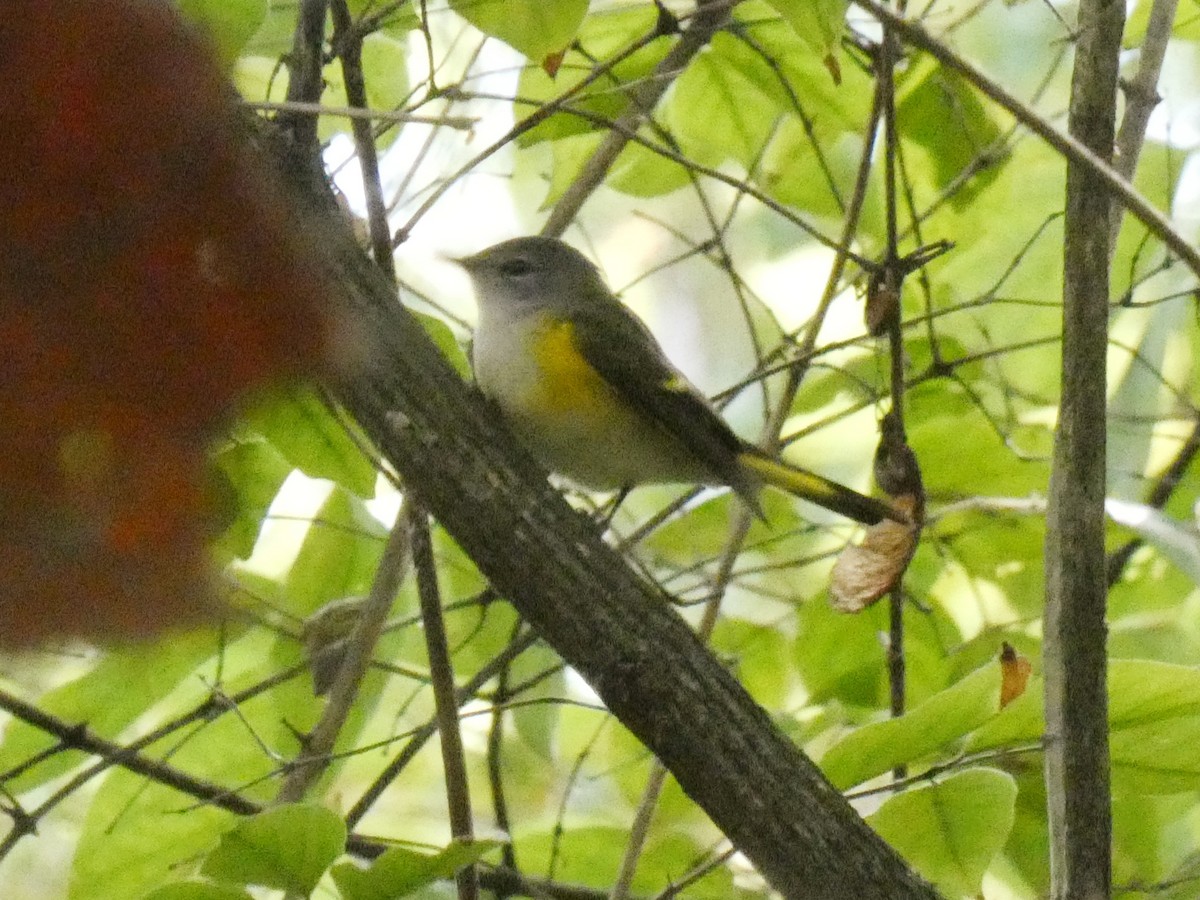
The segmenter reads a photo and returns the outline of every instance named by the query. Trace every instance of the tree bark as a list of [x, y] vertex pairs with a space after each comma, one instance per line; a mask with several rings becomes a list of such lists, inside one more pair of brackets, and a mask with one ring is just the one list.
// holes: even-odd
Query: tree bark
[[[1047, 786], [1053, 898], [1109, 898], [1111, 889], [1111, 813], [1106, 682], [1106, 568], [1104, 538], [1104, 509], [1106, 450], [1106, 366], [1109, 283], [1108, 224], [1113, 203], [1105, 185], [1091, 169], [1068, 160], [1065, 227], [1062, 393], [1051, 480], [1046, 543], [1047, 596], [1044, 651], [1046, 727], [1045, 775]], [[1069, 117], [1069, 133], [1107, 163], [1112, 158], [1118, 61], [1124, 17], [1124, 0], [1082, 0]]]

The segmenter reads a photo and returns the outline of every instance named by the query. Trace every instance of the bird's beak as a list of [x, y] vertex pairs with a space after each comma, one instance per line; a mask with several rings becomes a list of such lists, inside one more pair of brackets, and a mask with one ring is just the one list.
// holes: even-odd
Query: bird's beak
[[446, 254], [438, 254], [443, 261], [459, 266], [469, 272], [477, 260], [476, 255], [472, 255], [459, 257]]

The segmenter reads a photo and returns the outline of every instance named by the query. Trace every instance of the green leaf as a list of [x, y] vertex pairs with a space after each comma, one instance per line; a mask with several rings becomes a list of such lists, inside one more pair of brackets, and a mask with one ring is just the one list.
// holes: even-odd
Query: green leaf
[[225, 64], [231, 64], [267, 18], [270, 0], [176, 0], [181, 12], [204, 29], [217, 48], [218, 55]]
[[558, 671], [543, 677], [533, 686], [521, 692], [521, 701], [536, 701], [519, 705], [511, 713], [516, 732], [528, 746], [545, 761], [555, 760], [555, 740], [559, 725], [561, 706], [552, 699], [563, 696], [565, 680], [561, 658], [553, 650], [537, 643], [520, 655], [510, 666], [509, 684], [515, 686], [557, 667]]
[[368, 594], [374, 576], [386, 530], [369, 512], [360, 498], [334, 484], [323, 504], [316, 511], [297, 554], [285, 578], [281, 606], [294, 615], [305, 617], [332, 600]]
[[980, 896], [982, 877], [994, 857], [1003, 847], [1013, 826], [1017, 791], [1015, 780], [1006, 773], [991, 768], [975, 768], [956, 773], [933, 784], [912, 789], [889, 799], [873, 814], [867, 817], [868, 823], [907, 859], [920, 874], [930, 881], [947, 897]]
[[187, 881], [177, 882], [160, 887], [143, 896], [142, 900], [253, 900], [250, 894], [238, 887], [220, 884], [205, 880], [193, 879]]
[[999, 708], [1001, 673], [998, 663], [989, 663], [971, 673], [952, 686], [936, 694], [903, 716], [866, 725], [848, 734], [830, 748], [820, 761], [822, 769], [833, 784], [842, 789], [858, 784], [897, 766], [918, 760], [948, 746], [996, 714]]
[[236, 498], [235, 516], [220, 540], [221, 549], [233, 557], [246, 559], [252, 552], [269, 506], [292, 467], [276, 447], [260, 436], [250, 436], [243, 438], [236, 438], [215, 453], [213, 463], [227, 478]]
[[[1004, 157], [993, 162], [998, 174], [977, 193], [974, 203], [960, 207], [949, 205], [924, 232], [925, 239], [950, 238], [958, 247], [931, 267], [940, 286], [937, 304], [948, 307], [999, 292], [998, 300], [1009, 298], [1022, 301], [1018, 307], [1001, 301], [984, 307], [968, 329], [966, 321], [942, 323], [969, 347], [980, 347], [979, 328], [984, 331], [986, 348], [1009, 347], [1039, 336], [1057, 337], [1061, 330], [1062, 235], [1061, 220], [1063, 197], [1062, 160], [1040, 141], [1020, 141]], [[1056, 354], [1035, 349], [999, 356], [1003, 384], [1043, 396], [1056, 390], [1059, 366]], [[996, 215], [1005, 216], [1005, 228], [996, 228]]]
[[768, 0], [769, 4], [777, 10], [801, 38], [814, 49], [822, 53], [829, 53], [837, 50], [845, 27], [845, 15], [848, 4], [847, 0]]
[[[1115, 781], [1134, 791], [1163, 794], [1200, 789], [1200, 757], [1194, 751], [1200, 739], [1200, 668], [1146, 660], [1112, 660], [1108, 669], [1110, 752]], [[966, 746], [968, 753], [1040, 741], [1045, 728], [1042, 679], [1033, 679], [1025, 693], [972, 735]]]
[[374, 495], [376, 473], [373, 465], [347, 431], [347, 424], [333, 414], [316, 393], [310, 390], [294, 389], [272, 392], [260, 398], [244, 413], [242, 421], [246, 427], [268, 439], [292, 465], [313, 478], [328, 478], [363, 498]]
[[[652, 197], [664, 195], [689, 183], [690, 179], [687, 170], [679, 164], [632, 140], [620, 152], [610, 169], [605, 182], [609, 187], [631, 196]], [[603, 134], [597, 132], [581, 133], [555, 139], [551, 145], [551, 169], [547, 194], [539, 208], [546, 209], [553, 205], [572, 184], [603, 139]], [[650, 134], [649, 129], [643, 129], [641, 134]]]
[[381, 5], [378, 0], [348, 0], [347, 7], [354, 18], [371, 16], [373, 21], [378, 13], [387, 10], [387, 15], [378, 21], [380, 31], [401, 38], [409, 31], [420, 27], [421, 23], [417, 10], [420, 4], [405, 3]]
[[[1151, 11], [1154, 7], [1153, 0], [1138, 0], [1129, 14], [1123, 34], [1122, 45], [1125, 49], [1139, 48], [1145, 39]], [[1171, 31], [1173, 38], [1192, 42], [1200, 40], [1200, 18], [1196, 14], [1196, 3], [1182, 2], [1177, 6], [1174, 24]]]
[[236, 61], [232, 75], [234, 84], [239, 94], [248, 101], [257, 102], [282, 102], [286, 100], [288, 73], [286, 66], [282, 66], [277, 59], [266, 56], [242, 55]]
[[364, 38], [361, 51], [363, 72], [369, 105], [374, 109], [389, 110], [402, 106], [407, 99], [410, 91], [407, 66], [407, 54], [403, 41], [375, 31]]
[[[640, 143], [631, 141], [622, 150], [614, 162], [604, 184], [629, 196], [646, 198], [662, 196], [678, 189], [691, 182], [687, 169], [679, 163]], [[649, 136], [649, 128], [644, 128], [641, 133]]]
[[[364, 36], [361, 48], [361, 59], [368, 106], [375, 110], [392, 110], [403, 105], [409, 97], [407, 55], [403, 38], [376, 32]], [[349, 105], [344, 71], [340, 63], [323, 68], [324, 89], [320, 99], [323, 105], [344, 107]], [[344, 116], [324, 116], [319, 121], [318, 134], [324, 141], [339, 133], [351, 133], [352, 122]], [[376, 141], [378, 149], [382, 151], [400, 135], [402, 127], [389, 127]]]
[[715, 167], [731, 158], [749, 166], [759, 157], [763, 145], [783, 110], [776, 96], [765, 92], [756, 77], [759, 73], [730, 63], [729, 56], [745, 51], [745, 45], [729, 34], [717, 33], [708, 47], [696, 57], [676, 81], [665, 111], [667, 125], [683, 152], [704, 164]]
[[68, 891], [68, 900], [126, 900], [177, 880], [181, 865], [194, 865], [195, 859], [206, 850], [235, 817], [229, 813], [206, 806], [188, 808], [189, 798], [156, 784], [148, 785], [143, 777], [118, 769], [106, 778], [99, 794], [88, 813], [73, 862]]
[[539, 63], [548, 55], [566, 49], [580, 27], [587, 12], [588, 0], [495, 0], [450, 0], [449, 7], [481, 31], [505, 42], [534, 62]]
[[293, 804], [273, 808], [244, 820], [223, 836], [219, 844], [206, 858], [201, 869], [202, 873], [220, 881], [242, 885], [255, 885], [308, 895], [326, 870], [344, 849], [347, 831], [342, 820], [330, 810], [315, 804]]
[[470, 842], [456, 841], [437, 854], [426, 854], [400, 847], [389, 849], [366, 870], [352, 863], [340, 863], [332, 868], [332, 877], [346, 900], [395, 900], [406, 896], [436, 881], [453, 878], [458, 870], [480, 859], [485, 853], [502, 845], [500, 841], [478, 840]]
[[468, 380], [471, 376], [471, 368], [466, 354], [451, 330], [441, 318], [414, 310], [410, 310], [411, 314], [415, 316], [442, 354], [452, 365], [461, 377]]
[[[902, 134], [907, 141], [916, 142], [933, 163], [931, 171], [922, 168], [932, 180], [932, 190], [939, 191], [959, 179], [967, 168], [976, 166], [981, 152], [1000, 137], [1001, 127], [992, 107], [985, 106], [976, 89], [960, 76], [928, 59], [924, 59], [906, 72], [899, 82], [898, 120], [903, 122]], [[994, 166], [979, 172], [950, 197], [950, 202], [959, 210], [968, 207], [974, 199], [999, 173]]]
[[[521, 835], [515, 846], [516, 857], [531, 871], [555, 871], [557, 880], [600, 888], [611, 888], [613, 873], [619, 868], [629, 833], [627, 829], [592, 825], [578, 825], [564, 830], [543, 830]], [[677, 819], [672, 820], [673, 830], [664, 836], [659, 832], [652, 832], [632, 883], [631, 892], [639, 896], [650, 897], [668, 889], [681, 872], [690, 870], [704, 849], [685, 829], [694, 826], [702, 829], [709, 826], [701, 818], [693, 823]], [[744, 896], [733, 888], [728, 877], [729, 870], [719, 868], [716, 882], [704, 881], [690, 886], [686, 893], [689, 897], [731, 900]], [[644, 789], [646, 771], [637, 766], [630, 793], [631, 809]], [[669, 795], [680, 790], [669, 778], [663, 799], [670, 805]], [[631, 768], [625, 756], [623, 768]], [[695, 804], [689, 804], [691, 814], [695, 813]]]
[[[180, 634], [155, 644], [142, 644], [106, 651], [87, 673], [43, 695], [38, 701], [39, 709], [69, 724], [85, 725], [92, 733], [105, 738], [115, 738], [150, 707], [173, 690], [180, 681], [217, 650], [217, 643], [212, 633], [203, 630], [188, 634]], [[0, 755], [0, 771], [9, 771], [54, 746], [58, 741], [45, 732], [19, 721], [7, 723]], [[72, 751], [55, 754], [5, 783], [6, 789], [18, 793], [31, 789], [76, 767], [86, 757]]]
[[[657, 14], [652, 5], [640, 5], [632, 8], [598, 13], [587, 17], [575, 42], [580, 49], [568, 50], [556, 75], [552, 77], [539, 66], [527, 66], [521, 74], [516, 95], [523, 101], [516, 104], [515, 112], [518, 119], [530, 114], [536, 106], [552, 100], [577, 86], [591, 72], [596, 60], [607, 61], [647, 35], [654, 33]], [[565, 112], [557, 112], [517, 138], [519, 147], [527, 147], [546, 140], [556, 140], [572, 135], [604, 132], [604, 122], [617, 118], [629, 103], [624, 87], [638, 83], [647, 77], [669, 50], [670, 42], [664, 38], [652, 41], [608, 69], [607, 75], [572, 96], [568, 107], [590, 113], [596, 120]]]
[[[239, 819], [229, 812], [201, 803], [191, 796], [125, 769], [113, 769], [104, 779], [87, 812], [72, 862], [69, 896], [74, 900], [128, 900], [163, 884], [177, 881], [182, 867], [193, 867]], [[250, 800], [266, 803], [276, 794], [279, 757], [296, 752], [296, 733], [311, 728], [322, 708], [302, 672], [232, 710], [219, 701], [213, 710], [224, 713], [178, 734], [146, 752], [169, 755], [169, 765], [214, 784], [235, 789]], [[166, 700], [143, 709], [147, 729], [212, 701], [214, 681], [226, 698], [277, 675], [281, 669], [302, 659], [300, 647], [263, 628], [253, 628], [240, 635], [227, 637], [220, 653], [184, 680]], [[353, 742], [357, 726], [352, 719], [344, 733]], [[121, 695], [121, 687], [110, 688], [109, 701]]]
[[[568, 134], [554, 138], [550, 145], [550, 168], [546, 193], [539, 206], [539, 211], [544, 211], [553, 207], [580, 174], [584, 165], [593, 154], [603, 139], [604, 133], [597, 131]], [[518, 158], [518, 164], [524, 159], [531, 159], [533, 155], [529, 154]]]
[[794, 644], [796, 664], [811, 703], [821, 703], [835, 698], [843, 703], [873, 707], [878, 704], [883, 676], [883, 654], [879, 644], [877, 628], [869, 616], [848, 616], [836, 612], [828, 602], [814, 600], [803, 605], [798, 612], [798, 633]]
[[297, 4], [278, 0], [269, 0], [269, 9], [265, 20], [244, 48], [242, 59], [252, 56], [276, 60], [292, 51], [299, 7]]
[[[790, 116], [783, 119], [768, 141], [759, 166], [758, 180], [773, 199], [834, 221], [844, 214], [844, 203], [853, 190], [863, 146], [860, 137], [823, 116], [810, 130], [799, 120]], [[883, 194], [876, 180], [871, 180], [865, 197], [860, 226], [868, 236], [880, 233], [884, 222]], [[864, 357], [864, 362], [875, 362]]]
[[744, 38], [739, 49], [728, 43], [721, 49], [730, 64], [742, 69], [759, 85], [759, 89], [777, 96], [781, 112], [800, 115], [817, 125], [827, 124], [841, 126], [841, 130], [860, 133], [870, 112], [874, 82], [870, 75], [856, 66], [844, 67], [840, 86], [832, 80], [823, 52], [785, 22], [772, 13], [769, 3], [758, 0], [743, 0], [734, 10], [736, 26], [731, 35]]
[[[908, 428], [910, 444], [920, 460], [927, 493], [947, 499], [983, 493], [992, 496], [1025, 496], [1045, 488], [1049, 466], [1044, 460], [1022, 459], [1006, 450], [987, 409], [980, 406], [977, 392], [973, 395], [955, 385], [924, 382], [914, 393], [913, 413]], [[981, 472], [986, 472], [986, 488], [981, 480]]]

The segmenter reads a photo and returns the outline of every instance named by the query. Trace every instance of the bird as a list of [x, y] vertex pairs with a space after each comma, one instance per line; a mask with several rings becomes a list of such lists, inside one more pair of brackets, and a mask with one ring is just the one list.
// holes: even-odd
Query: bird
[[601, 491], [624, 490], [645, 484], [693, 483], [728, 486], [761, 516], [757, 493], [767, 484], [863, 524], [871, 526], [886, 518], [904, 522], [908, 517], [885, 500], [867, 496], [824, 477], [771, 456], [739, 437], [670, 360], [647, 327], [609, 290], [596, 266], [569, 244], [551, 237], [521, 237], [500, 242], [475, 254], [453, 259], [471, 278], [479, 310], [471, 354], [476, 386], [497, 408], [516, 437], [544, 467], [585, 488]]

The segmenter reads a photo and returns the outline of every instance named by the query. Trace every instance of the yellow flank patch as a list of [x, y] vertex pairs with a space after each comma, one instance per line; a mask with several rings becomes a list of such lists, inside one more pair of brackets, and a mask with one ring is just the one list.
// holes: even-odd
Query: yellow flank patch
[[542, 405], [546, 412], [576, 412], [599, 416], [611, 415], [615, 397], [614, 390], [592, 367], [578, 350], [573, 323], [567, 321], [547, 322], [540, 327], [534, 341], [533, 354], [542, 373]]

